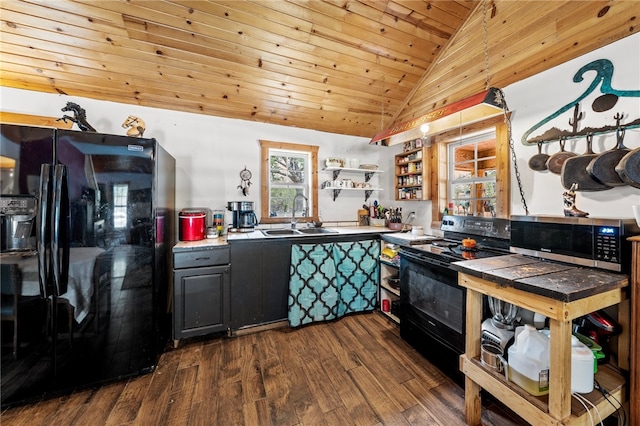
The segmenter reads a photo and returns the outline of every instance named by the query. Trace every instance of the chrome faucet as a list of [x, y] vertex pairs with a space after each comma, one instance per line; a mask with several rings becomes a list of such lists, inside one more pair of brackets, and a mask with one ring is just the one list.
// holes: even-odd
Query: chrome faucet
[[295, 218], [295, 204], [296, 200], [298, 197], [302, 197], [304, 201], [303, 217], [307, 217], [308, 215], [308, 198], [303, 195], [302, 193], [299, 193], [294, 196], [292, 204], [292, 211], [291, 228], [294, 229], [296, 228], [297, 221]]

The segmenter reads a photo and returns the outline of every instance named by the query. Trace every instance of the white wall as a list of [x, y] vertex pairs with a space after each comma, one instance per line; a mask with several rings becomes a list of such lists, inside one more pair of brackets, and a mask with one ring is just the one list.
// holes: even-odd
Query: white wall
[[[194, 206], [224, 209], [228, 201], [248, 200], [256, 202], [256, 210], [260, 211], [259, 192], [260, 161], [258, 139], [318, 145], [321, 167], [326, 158], [332, 156], [360, 158], [361, 163], [379, 164], [384, 173], [373, 177], [386, 190], [373, 194], [369, 202], [375, 199], [385, 206], [402, 206], [406, 217], [409, 211], [416, 211], [416, 224], [428, 227], [431, 221], [431, 202], [394, 202], [393, 156], [401, 151], [401, 144], [387, 148], [368, 145], [368, 138], [339, 135], [296, 128], [193, 114], [52, 94], [0, 87], [2, 111], [57, 117], [62, 115], [61, 109], [68, 100], [78, 103], [86, 110], [88, 121], [101, 133], [126, 134], [120, 125], [130, 113], [145, 120], [147, 128], [145, 137], [154, 137], [177, 159], [177, 209]], [[611, 60], [615, 67], [612, 86], [620, 90], [640, 90], [640, 33], [622, 40], [530, 78], [504, 88], [508, 105], [513, 112], [513, 138], [527, 203], [531, 214], [562, 214], [562, 187], [559, 176], [546, 172], [533, 172], [528, 167], [528, 159], [537, 152], [536, 146], [524, 146], [520, 140], [525, 131], [581, 94], [591, 82], [588, 73], [581, 84], [572, 83], [572, 79], [577, 70], [589, 62], [603, 58]], [[640, 189], [627, 186], [600, 192], [579, 192], [577, 199], [578, 208], [589, 212], [592, 217], [632, 217], [631, 205], [640, 203]], [[334, 202], [329, 191], [319, 191], [319, 208], [324, 221], [356, 220], [357, 209], [364, 203], [364, 193], [344, 190]], [[584, 120], [579, 123], [582, 127], [614, 123], [613, 116], [616, 112], [626, 113], [623, 123], [640, 118], [640, 100], [636, 98], [621, 98], [615, 108], [605, 113], [596, 114], [590, 110], [590, 98], [583, 101]], [[237, 188], [240, 182], [239, 173], [245, 166], [253, 172], [249, 197], [244, 197]], [[511, 211], [515, 214], [524, 214], [514, 174], [512, 172]], [[612, 147], [615, 143], [615, 135], [594, 138], [595, 152]], [[630, 148], [640, 147], [640, 129], [626, 131], [625, 145]], [[568, 146], [580, 153], [585, 149], [583, 139]], [[320, 167], [319, 183], [332, 177]], [[549, 153], [556, 152], [558, 143], [546, 147]], [[564, 114], [559, 120], [568, 120], [571, 116]], [[373, 134], [381, 129], [371, 129]], [[361, 177], [350, 175], [354, 180]]]
[[[155, 138], [177, 159], [177, 210], [187, 207], [208, 207], [212, 209], [224, 209], [228, 201], [255, 201], [258, 213], [260, 210], [260, 158], [259, 139], [284, 142], [319, 145], [319, 182], [331, 179], [331, 173], [321, 171], [325, 159], [332, 156], [347, 157], [356, 157], [363, 163], [379, 164], [381, 155], [386, 156], [386, 149], [368, 145], [369, 138], [340, 135], [290, 127], [149, 108], [55, 94], [51, 94], [1, 87], [0, 92], [3, 111], [55, 117], [62, 117], [61, 108], [69, 101], [76, 102], [86, 110], [88, 122], [100, 132], [125, 135], [127, 131], [120, 126], [129, 114], [136, 115], [145, 121], [147, 130], [143, 136]], [[364, 203], [364, 192], [343, 191], [334, 203], [329, 190], [319, 192], [319, 210], [324, 221], [356, 221], [358, 208]], [[245, 198], [237, 187], [241, 183], [239, 173], [246, 166], [253, 173], [249, 195]], [[386, 185], [383, 176], [373, 178], [372, 182]], [[350, 174], [353, 180], [364, 181], [364, 175]], [[374, 193], [369, 201], [380, 198], [383, 193]]]
[[[591, 71], [584, 74], [582, 83], [573, 83], [573, 77], [581, 67], [597, 59], [608, 59], [614, 64], [614, 71], [611, 86], [616, 90], [640, 91], [640, 34], [636, 34], [532, 77], [504, 88], [508, 107], [512, 112], [512, 130], [518, 165], [521, 174], [526, 199], [530, 214], [563, 215], [562, 194], [564, 190], [559, 176], [548, 172], [535, 172], [529, 169], [528, 161], [537, 151], [537, 146], [524, 146], [520, 139], [526, 131], [584, 93], [595, 78], [595, 72]], [[633, 217], [631, 205], [640, 204], [640, 189], [629, 186], [624, 186], [596, 192], [577, 192], [577, 208], [590, 213], [590, 217]], [[597, 90], [580, 103], [584, 118], [579, 124], [579, 128], [615, 125], [614, 114], [624, 113], [622, 124], [631, 122], [640, 118], [640, 97], [620, 97], [613, 109], [603, 112], [594, 112], [591, 107], [593, 100], [601, 94], [599, 85]], [[594, 149], [596, 153], [612, 148], [616, 143], [615, 133], [593, 137]], [[524, 214], [512, 166], [511, 214]], [[534, 136], [554, 125], [559, 128], [570, 128], [567, 121], [574, 116], [572, 109], [544, 126]], [[640, 128], [625, 131], [624, 143], [627, 148], [640, 148]], [[567, 148], [581, 154], [586, 150], [585, 138], [567, 142]], [[543, 151], [550, 154], [559, 151], [559, 144], [555, 142], [547, 145]]]

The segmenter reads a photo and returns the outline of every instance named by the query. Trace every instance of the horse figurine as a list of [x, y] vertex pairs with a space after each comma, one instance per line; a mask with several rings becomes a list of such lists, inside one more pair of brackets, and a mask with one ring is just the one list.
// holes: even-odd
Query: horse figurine
[[122, 127], [125, 128], [130, 127], [127, 131], [127, 136], [138, 137], [143, 137], [144, 132], [146, 128], [145, 127], [145, 122], [141, 119], [133, 115], [129, 115], [125, 121], [123, 122]]
[[55, 121], [64, 121], [65, 123], [69, 120], [77, 125], [81, 131], [85, 131], [96, 132], [95, 128], [94, 128], [87, 122], [86, 117], [86, 113], [84, 109], [77, 104], [72, 102], [67, 102], [66, 106], [60, 110], [64, 112], [71, 111], [75, 114], [73, 117], [65, 115]]

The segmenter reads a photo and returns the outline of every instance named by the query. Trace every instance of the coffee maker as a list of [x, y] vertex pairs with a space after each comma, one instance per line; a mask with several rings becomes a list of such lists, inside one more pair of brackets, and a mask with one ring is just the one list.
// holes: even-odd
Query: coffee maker
[[23, 251], [32, 251], [36, 249], [35, 222], [37, 204], [37, 200], [34, 196], [28, 195], [0, 195], [0, 223], [1, 231], [0, 252]]
[[252, 232], [257, 224], [257, 219], [254, 210], [254, 203], [250, 201], [235, 201], [233, 202], [228, 202], [227, 209], [232, 212], [232, 226], [229, 230], [229, 232]]

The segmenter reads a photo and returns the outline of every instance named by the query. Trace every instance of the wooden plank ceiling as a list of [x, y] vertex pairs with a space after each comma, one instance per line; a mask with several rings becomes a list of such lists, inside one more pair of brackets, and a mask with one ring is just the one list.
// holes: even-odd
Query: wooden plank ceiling
[[637, 1], [565, 1], [457, 0], [291, 0], [221, 1], [1, 0], [0, 9], [2, 28], [0, 48], [0, 79], [3, 86], [70, 95], [166, 109], [279, 124], [343, 134], [370, 137], [394, 123], [404, 121], [482, 91], [489, 80], [490, 86], [503, 87], [639, 31]]

